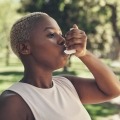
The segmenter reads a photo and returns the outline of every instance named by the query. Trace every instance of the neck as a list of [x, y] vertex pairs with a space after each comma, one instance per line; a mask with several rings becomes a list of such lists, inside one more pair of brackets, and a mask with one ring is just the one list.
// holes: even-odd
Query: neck
[[22, 82], [30, 84], [40, 88], [48, 88], [52, 87], [52, 71], [48, 71], [43, 69], [38, 68], [40, 69], [36, 68], [38, 69], [34, 68], [30, 68], [30, 66], [27, 70], [25, 67], [24, 75], [23, 79], [20, 81]]

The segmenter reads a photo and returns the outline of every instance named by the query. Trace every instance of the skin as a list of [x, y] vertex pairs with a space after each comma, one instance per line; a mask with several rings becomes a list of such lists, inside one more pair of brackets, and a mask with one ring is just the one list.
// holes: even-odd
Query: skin
[[[66, 44], [67, 49], [76, 49], [76, 53], [74, 55], [80, 59], [89, 69], [93, 75], [95, 79], [86, 78], [82, 78], [74, 76], [63, 76], [70, 80], [74, 86], [78, 94], [80, 99], [83, 104], [93, 104], [97, 103], [104, 102], [120, 95], [120, 84], [118, 80], [112, 71], [97, 58], [91, 53], [86, 49], [87, 39], [86, 33], [80, 30], [79, 30], [77, 26], [73, 24], [73, 29], [72, 29], [66, 33], [66, 40], [62, 37], [62, 33], [58, 25], [55, 20], [47, 16], [48, 17], [45, 17], [41, 24], [40, 22], [34, 31], [33, 31], [31, 40], [28, 42], [24, 43], [20, 43], [19, 46], [20, 50], [19, 51], [21, 60], [25, 68], [24, 75], [23, 79], [20, 82], [28, 83], [37, 87], [44, 88], [48, 88], [52, 87], [52, 72], [57, 69], [65, 66], [69, 56], [64, 53], [65, 48], [63, 44]], [[3, 93], [2, 94], [0, 98], [0, 120], [34, 120], [34, 117], [31, 111], [28, 106], [20, 96], [13, 92], [7, 91]], [[7, 111], [7, 116], [6, 114]]]

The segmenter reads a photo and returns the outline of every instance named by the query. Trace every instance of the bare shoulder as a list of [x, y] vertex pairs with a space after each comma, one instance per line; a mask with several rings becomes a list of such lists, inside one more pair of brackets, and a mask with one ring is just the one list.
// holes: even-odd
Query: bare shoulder
[[16, 93], [11, 91], [6, 91], [2, 93], [0, 97], [0, 120], [11, 120], [9, 119], [14, 120], [12, 119], [17, 120], [29, 120], [27, 119], [31, 120], [34, 120], [34, 118], [32, 113], [30, 109], [23, 99]]

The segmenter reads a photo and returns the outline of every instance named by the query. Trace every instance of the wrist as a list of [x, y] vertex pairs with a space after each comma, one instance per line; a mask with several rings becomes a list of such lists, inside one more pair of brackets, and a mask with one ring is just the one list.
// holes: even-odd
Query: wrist
[[85, 54], [81, 56], [78, 56], [79, 59], [83, 61], [86, 60], [88, 60], [89, 58], [89, 61], [91, 57], [95, 57], [94, 56], [90, 51], [86, 50]]
[[82, 58], [86, 56], [87, 56], [88, 52], [87, 50], [83, 50], [81, 53], [76, 55], [77, 57], [81, 59]]

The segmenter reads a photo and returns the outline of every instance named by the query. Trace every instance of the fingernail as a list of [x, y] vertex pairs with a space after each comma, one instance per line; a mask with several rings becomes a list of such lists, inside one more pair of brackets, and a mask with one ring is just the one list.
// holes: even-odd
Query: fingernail
[[74, 29], [75, 28], [70, 28], [70, 30]]
[[79, 29], [78, 28], [78, 27], [75, 23], [73, 26], [73, 28]]

